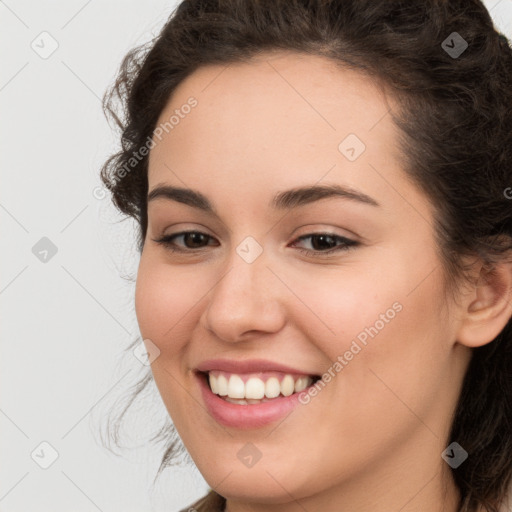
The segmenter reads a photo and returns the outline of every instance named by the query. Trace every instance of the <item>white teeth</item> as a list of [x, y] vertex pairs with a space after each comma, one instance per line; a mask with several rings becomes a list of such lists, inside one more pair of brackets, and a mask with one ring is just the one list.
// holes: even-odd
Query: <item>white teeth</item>
[[224, 375], [220, 375], [215, 379], [212, 374], [209, 378], [213, 378], [214, 382], [216, 381], [217, 392], [215, 392], [221, 396], [227, 396], [228, 394], [228, 382], [225, 376]]
[[262, 403], [262, 400], [258, 399], [246, 399], [246, 403], [250, 405], [253, 404], [257, 404]]
[[307, 388], [312, 382], [312, 379], [309, 377], [299, 377], [295, 382], [294, 391], [296, 392], [300, 392]]
[[279, 380], [275, 377], [271, 377], [266, 381], [265, 386], [265, 396], [268, 398], [273, 398], [278, 397], [281, 391]]
[[245, 398], [245, 386], [242, 378], [237, 375], [233, 374], [229, 379], [228, 388], [228, 396], [231, 398], [237, 398], [241, 399]]
[[231, 403], [237, 404], [240, 405], [248, 405], [248, 402], [244, 399], [233, 399], [229, 397], [228, 396], [225, 400]]
[[218, 394], [219, 394], [217, 380], [212, 374], [209, 374], [209, 381], [210, 387], [213, 393]]
[[281, 383], [281, 393], [285, 396], [290, 396], [294, 391], [294, 380], [292, 376], [290, 375], [285, 375]]
[[249, 378], [245, 384], [245, 397], [249, 399], [262, 399], [265, 395], [265, 384], [262, 380], [258, 378], [253, 377]]
[[225, 375], [221, 373], [215, 377], [211, 372], [208, 377], [212, 392], [225, 398], [229, 402], [243, 405], [261, 403], [282, 395], [286, 397], [303, 390], [310, 386], [312, 382], [312, 378], [308, 376], [303, 376], [296, 378], [290, 374], [286, 374], [280, 383], [278, 378], [274, 376], [269, 378], [265, 381], [252, 375], [245, 383], [239, 375], [231, 374], [228, 381]]

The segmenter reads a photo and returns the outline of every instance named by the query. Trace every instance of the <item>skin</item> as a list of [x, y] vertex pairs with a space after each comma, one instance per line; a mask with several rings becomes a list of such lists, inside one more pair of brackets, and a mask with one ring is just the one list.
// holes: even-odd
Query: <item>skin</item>
[[[365, 76], [339, 67], [326, 58], [273, 51], [245, 63], [201, 67], [181, 83], [162, 112], [159, 122], [164, 122], [193, 95], [199, 104], [151, 149], [149, 165], [149, 190], [163, 184], [194, 189], [207, 196], [219, 215], [219, 219], [179, 202], [159, 197], [148, 204], [149, 223], [137, 279], [136, 312], [142, 336], [158, 346], [161, 355], [151, 364], [154, 378], [167, 409], [189, 453], [208, 484], [227, 499], [227, 511], [426, 511], [457, 512], [459, 496], [448, 466], [440, 456], [449, 443], [450, 423], [473, 347], [490, 342], [501, 330], [512, 313], [506, 294], [510, 293], [512, 273], [508, 267], [494, 273], [493, 280], [481, 281], [481, 264], [475, 259], [475, 286], [463, 286], [456, 297], [446, 293], [444, 272], [434, 240], [432, 204], [405, 175], [398, 145], [398, 133], [387, 111], [396, 106], [391, 97]], [[300, 405], [283, 421], [246, 431], [219, 425], [206, 410], [192, 369], [209, 358], [245, 359], [262, 358], [320, 374], [328, 370], [364, 328], [372, 325], [397, 301], [403, 308], [307, 405]], [[268, 204], [275, 193], [300, 186], [338, 184], [358, 190], [378, 201], [379, 207], [340, 197], [325, 198], [291, 210], [273, 210]], [[325, 256], [311, 238], [298, 242], [299, 235], [331, 233], [360, 242], [354, 247]], [[173, 242], [188, 253], [173, 252], [153, 240], [189, 229], [207, 233], [200, 249], [194, 249], [193, 241], [178, 237]], [[337, 146], [351, 132], [364, 142], [366, 149], [353, 163], [340, 153]], [[263, 253], [250, 265], [236, 253], [236, 248], [249, 235], [261, 245]], [[240, 462], [236, 453], [249, 441], [261, 451], [261, 459], [250, 469]], [[317, 250], [317, 255], [303, 255], [299, 249]]]

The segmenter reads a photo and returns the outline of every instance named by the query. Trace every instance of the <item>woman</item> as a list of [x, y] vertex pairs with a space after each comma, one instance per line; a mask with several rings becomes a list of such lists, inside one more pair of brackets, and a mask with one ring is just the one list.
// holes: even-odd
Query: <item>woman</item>
[[[128, 54], [105, 104], [122, 129], [122, 149], [105, 164], [101, 175], [119, 209], [139, 222], [141, 254], [135, 300], [138, 324], [150, 359], [152, 375], [178, 435], [212, 491], [188, 510], [264, 511], [498, 511], [503, 509], [512, 473], [511, 405], [512, 311], [512, 173], [512, 52], [506, 38], [495, 31], [488, 13], [480, 1], [258, 0], [183, 1], [153, 43]], [[161, 469], [170, 464], [178, 451], [170, 431]], [[115, 115], [116, 101], [120, 99], [125, 117]]]

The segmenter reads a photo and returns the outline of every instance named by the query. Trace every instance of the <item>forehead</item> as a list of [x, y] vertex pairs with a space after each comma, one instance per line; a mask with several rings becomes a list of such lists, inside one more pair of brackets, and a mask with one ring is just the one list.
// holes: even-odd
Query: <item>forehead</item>
[[[378, 85], [365, 75], [345, 68], [324, 57], [287, 52], [271, 52], [242, 63], [203, 66], [186, 78], [177, 88], [161, 113], [157, 126], [166, 123], [174, 116], [171, 129], [164, 132], [150, 153], [149, 172], [149, 185], [164, 182], [178, 183], [180, 175], [190, 186], [251, 183], [255, 190], [274, 184], [284, 187], [315, 182], [334, 169], [329, 178], [337, 179], [342, 175], [345, 183], [354, 185], [374, 172], [367, 167], [371, 159], [380, 166], [397, 162], [396, 129], [388, 114], [393, 102]], [[361, 156], [352, 162], [342, 150], [345, 140], [349, 142]], [[188, 109], [191, 97], [197, 105]]]

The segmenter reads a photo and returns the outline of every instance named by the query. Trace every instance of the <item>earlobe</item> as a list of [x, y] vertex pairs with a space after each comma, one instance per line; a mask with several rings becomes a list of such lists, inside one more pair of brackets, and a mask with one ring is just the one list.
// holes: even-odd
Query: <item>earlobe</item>
[[512, 261], [504, 261], [496, 264], [491, 270], [482, 265], [477, 283], [468, 298], [463, 320], [460, 326], [457, 338], [458, 342], [469, 347], [476, 347], [484, 345], [494, 340], [512, 318]]

